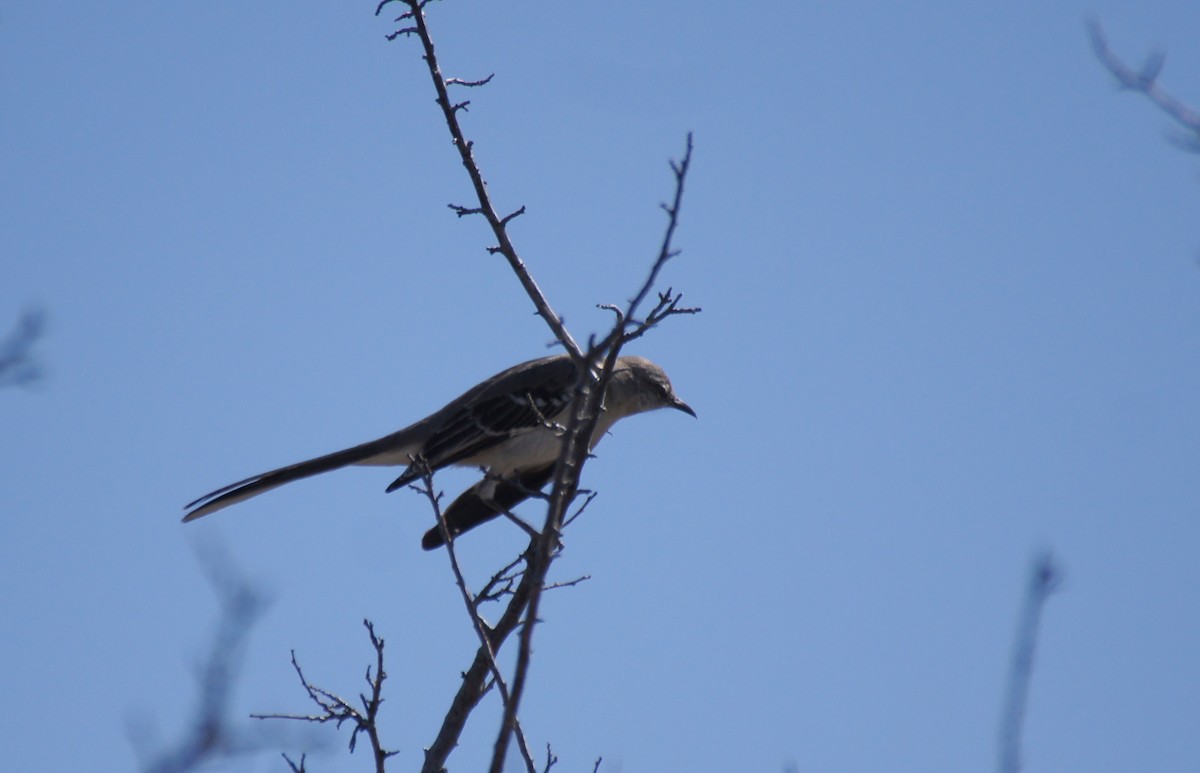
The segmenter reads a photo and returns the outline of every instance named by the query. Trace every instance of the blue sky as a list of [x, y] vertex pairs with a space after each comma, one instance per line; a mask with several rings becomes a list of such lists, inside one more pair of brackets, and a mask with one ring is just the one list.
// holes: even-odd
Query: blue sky
[[[547, 599], [523, 721], [536, 749], [551, 741], [564, 769], [616, 771], [953, 771], [991, 768], [1015, 622], [1031, 557], [1052, 549], [1067, 577], [1046, 611], [1026, 727], [1025, 770], [1192, 771], [1200, 757], [1200, 488], [1200, 217], [1200, 161], [1164, 141], [1170, 123], [1142, 99], [1119, 93], [1088, 50], [1082, 18], [1097, 12], [1117, 52], [1136, 63], [1157, 46], [1169, 54], [1161, 82], [1185, 101], [1200, 103], [1200, 5], [1193, 3], [790, 3], [495, 4], [455, 0], [430, 6], [446, 75], [496, 80], [471, 98], [466, 124], [498, 207], [528, 210], [511, 228], [518, 250], [578, 338], [607, 325], [597, 303], [623, 302], [645, 274], [661, 235], [671, 159], [693, 130], [697, 148], [676, 245], [684, 250], [662, 278], [705, 313], [672, 321], [634, 346], [663, 365], [701, 419], [660, 412], [620, 424], [585, 473], [601, 496], [570, 532], [556, 578], [593, 578]], [[494, 371], [544, 352], [549, 336], [477, 220], [458, 220], [444, 205], [471, 201], [413, 41], [387, 43], [372, 4], [300, 2], [284, 6], [255, 3], [8, 4], [0, 13], [1, 321], [5, 330], [25, 307], [47, 311], [39, 385], [1, 392], [0, 687], [13, 710], [0, 726], [0, 758], [9, 770], [135, 769], [131, 724], [156, 723], [165, 745], [186, 724], [218, 608], [196, 559], [197, 546], [218, 543], [273, 602], [251, 639], [233, 713], [308, 710], [287, 659], [294, 647], [313, 682], [351, 694], [371, 656], [360, 622], [370, 616], [388, 642], [390, 682], [383, 727], [402, 771], [416, 767], [474, 646], [443, 555], [418, 548], [431, 516], [413, 492], [384, 493], [391, 471], [355, 468], [295, 485], [184, 527], [182, 504], [224, 482], [393, 432]], [[472, 577], [486, 577], [520, 547], [520, 534], [498, 523], [461, 541]], [[478, 770], [494, 738], [494, 705], [467, 731], [451, 769]], [[331, 755], [311, 759], [318, 770], [367, 770], [330, 729]], [[269, 750], [241, 769], [278, 770], [286, 747]], [[438, 477], [450, 495], [472, 479], [462, 471]]]

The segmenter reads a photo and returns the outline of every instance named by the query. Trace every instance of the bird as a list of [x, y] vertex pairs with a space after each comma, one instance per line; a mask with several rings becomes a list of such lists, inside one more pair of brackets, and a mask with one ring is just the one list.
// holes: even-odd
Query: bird
[[[359, 445], [255, 475], [212, 491], [186, 505], [182, 522], [190, 522], [293, 481], [352, 465], [406, 467], [386, 489], [388, 493], [417, 481], [425, 474], [453, 465], [483, 468], [485, 477], [458, 496], [443, 514], [453, 538], [508, 511], [544, 487], [552, 479], [580, 372], [570, 355], [560, 354], [522, 362], [479, 383], [432, 414], [396, 432]], [[641, 356], [620, 356], [616, 361], [588, 447], [590, 452], [618, 419], [662, 408], [672, 408], [696, 417], [695, 411], [676, 394], [663, 368]], [[432, 551], [445, 543], [440, 527], [433, 527], [422, 538], [422, 548]]]

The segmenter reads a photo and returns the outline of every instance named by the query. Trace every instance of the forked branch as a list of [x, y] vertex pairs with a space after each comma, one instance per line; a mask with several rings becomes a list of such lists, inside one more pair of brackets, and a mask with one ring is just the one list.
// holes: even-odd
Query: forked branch
[[[677, 252], [672, 245], [693, 150], [690, 133], [682, 160], [671, 165], [676, 187], [670, 203], [663, 205], [668, 217], [666, 231], [648, 276], [623, 310], [613, 306], [615, 325], [598, 343], [593, 338], [585, 354], [550, 305], [519, 256], [506, 230], [509, 223], [524, 212], [523, 206], [505, 216], [498, 215], [474, 156], [472, 142], [465, 137], [458, 117], [468, 104], [450, 102], [449, 86], [483, 86], [490, 78], [472, 82], [443, 76], [423, 11], [428, 0], [384, 0], [379, 11], [389, 2], [402, 2], [408, 9], [396, 19], [404, 26], [388, 37], [415, 36], [420, 40], [424, 59], [437, 96], [437, 102], [473, 188], [478, 205], [449, 205], [458, 216], [481, 215], [488, 221], [497, 242], [487, 251], [503, 255], [558, 342], [581, 367], [581, 377], [568, 412], [544, 526], [533, 538], [522, 559], [499, 571], [475, 598], [467, 591], [431, 478], [425, 477], [425, 489], [447, 542], [452, 566], [480, 645], [435, 739], [427, 750], [423, 772], [441, 771], [448, 756], [456, 745], [470, 713], [494, 683], [501, 694], [504, 712], [490, 768], [495, 773], [502, 770], [510, 741], [515, 733], [528, 770], [533, 764], [517, 718], [531, 658], [531, 643], [547, 573], [560, 547], [559, 537], [566, 513], [580, 492], [579, 478], [601, 410], [601, 403], [622, 346], [672, 315], [697, 313], [699, 309], [680, 307], [681, 296], [668, 289], [644, 318], [638, 317], [640, 307], [655, 287], [662, 268]], [[510, 685], [505, 683], [496, 664], [496, 653], [510, 634], [520, 629], [517, 663]], [[508, 596], [508, 603], [498, 621], [489, 627], [477, 613], [480, 600]], [[548, 754], [547, 769], [553, 764]]]
[[[293, 650], [291, 660], [294, 669], [310, 700], [320, 709], [320, 713], [307, 715], [293, 714], [251, 714], [255, 719], [281, 719], [317, 723], [333, 722], [339, 728], [348, 721], [353, 725], [349, 743], [349, 751], [354, 752], [360, 732], [366, 735], [370, 743], [376, 773], [384, 773], [386, 761], [398, 752], [384, 749], [380, 738], [377, 721], [379, 711], [383, 703], [382, 686], [387, 677], [384, 668], [384, 640], [376, 635], [373, 624], [368, 620], [363, 620], [377, 657], [373, 671], [368, 665], [365, 678], [371, 694], [359, 694], [361, 709], [330, 691], [312, 684], [306, 678]], [[295, 770], [295, 764], [288, 760], [289, 765]]]
[[[657, 258], [647, 278], [624, 312], [619, 312], [617, 322], [602, 343], [590, 346], [587, 357], [589, 364], [604, 360], [601, 370], [586, 369], [572, 404], [569, 422], [556, 468], [546, 520], [541, 533], [531, 546], [527, 572], [533, 579], [525, 625], [520, 632], [520, 641], [510, 700], [506, 705], [492, 760], [491, 773], [501, 773], [508, 740], [516, 725], [516, 716], [526, 681], [532, 650], [532, 638], [547, 574], [554, 557], [566, 512], [578, 494], [581, 471], [590, 451], [588, 440], [592, 437], [600, 414], [601, 403], [626, 337], [628, 321], [632, 318], [656, 281], [661, 268], [675, 253], [672, 243], [678, 221], [683, 191], [692, 151], [692, 139], [690, 133], [682, 162], [671, 164], [675, 175], [675, 189], [672, 205], [664, 207], [668, 213], [668, 223]], [[668, 299], [664, 302], [661, 295], [657, 314], [666, 315], [676, 305]], [[656, 322], [643, 324], [639, 335]]]
[[[440, 506], [441, 494], [435, 492], [432, 471], [426, 466], [422, 469], [421, 483], [410, 486], [427, 498], [434, 513], [448, 554], [455, 580], [472, 625], [480, 644], [478, 652], [485, 656], [493, 683], [499, 691], [503, 705], [507, 706], [511, 699], [509, 691], [495, 657], [496, 650], [503, 641], [493, 642], [495, 630], [487, 624], [479, 612], [478, 601], [468, 588], [458, 560], [454, 542], [454, 536]], [[518, 722], [514, 720], [519, 749], [525, 762], [528, 773], [536, 773], [536, 768], [526, 740]], [[489, 582], [485, 589], [491, 588], [493, 583]]]

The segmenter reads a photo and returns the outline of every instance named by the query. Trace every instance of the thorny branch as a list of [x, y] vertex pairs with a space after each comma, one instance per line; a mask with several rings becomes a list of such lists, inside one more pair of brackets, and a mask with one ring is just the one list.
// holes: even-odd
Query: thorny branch
[[[501, 642], [494, 643], [492, 639], [494, 631], [480, 615], [477, 598], [473, 596], [468, 588], [458, 560], [454, 544], [454, 538], [440, 506], [441, 494], [434, 491], [432, 470], [423, 465], [420, 483], [409, 486], [427, 497], [433, 510], [444, 541], [453, 573], [467, 612], [480, 643], [480, 652], [486, 655], [493, 683], [500, 693], [502, 702], [506, 707], [512, 698], [495, 658], [495, 650]], [[529, 773], [536, 773], [534, 762], [519, 722], [515, 727], [519, 748]]]
[[1188, 132], [1171, 137], [1172, 141], [1182, 149], [1200, 154], [1200, 114], [1165, 91], [1157, 81], [1165, 62], [1165, 55], [1160, 52], [1152, 54], [1140, 70], [1134, 70], [1118, 58], [1109, 46], [1099, 21], [1093, 17], [1087, 20], [1087, 27], [1093, 51], [1099, 60], [1117, 81], [1120, 87], [1143, 94]]
[[[373, 675], [371, 666], [367, 667], [365, 678], [370, 690], [370, 696], [359, 694], [361, 709], [330, 691], [311, 684], [304, 675], [293, 650], [291, 654], [292, 665], [310, 699], [320, 708], [322, 713], [309, 715], [285, 714], [251, 714], [255, 719], [283, 719], [319, 723], [333, 722], [339, 729], [347, 720], [354, 725], [349, 742], [349, 750], [353, 754], [360, 733], [365, 734], [370, 742], [376, 773], [384, 773], [386, 760], [398, 753], [384, 749], [379, 736], [377, 721], [378, 713], [383, 703], [382, 686], [387, 677], [384, 667], [384, 640], [376, 635], [373, 623], [369, 620], [363, 620], [377, 657]], [[295, 771], [294, 764], [288, 760]]]
[[[528, 673], [533, 632], [548, 570], [560, 547], [559, 538], [565, 514], [580, 493], [579, 477], [600, 412], [601, 402], [623, 345], [672, 315], [697, 313], [699, 309], [679, 307], [681, 297], [667, 290], [644, 319], [637, 319], [638, 310], [653, 288], [665, 263], [677, 254], [672, 245], [692, 152], [692, 138], [689, 133], [683, 159], [671, 165], [676, 185], [671, 203], [663, 205], [669, 219], [658, 255], [647, 278], [623, 311], [612, 306], [617, 318], [612, 330], [597, 344], [593, 338], [585, 355], [549, 304], [518, 255], [507, 233], [508, 222], [525, 212], [523, 207], [503, 217], [497, 214], [473, 155], [473, 145], [464, 135], [457, 115], [468, 103], [451, 103], [447, 87], [454, 85], [478, 86], [488, 81], [470, 82], [443, 77], [423, 11], [429, 0], [383, 0], [376, 13], [391, 1], [403, 2], [408, 9], [395, 20], [405, 25], [388, 37], [415, 36], [420, 40], [424, 57], [443, 116], [475, 192], [478, 206], [449, 205], [458, 216], [482, 215], [490, 224], [497, 243], [487, 251], [503, 255], [557, 340], [581, 367], [581, 378], [570, 407], [544, 525], [520, 560], [498, 572], [479, 595], [472, 600], [461, 577], [443, 516], [438, 512], [439, 527], [450, 546], [452, 566], [481, 644], [435, 739], [427, 750], [423, 772], [440, 771], [459, 738], [468, 716], [494, 682], [502, 694], [504, 713], [490, 768], [495, 773], [502, 770], [511, 736], [516, 733], [527, 768], [533, 764], [519, 729], [518, 709]], [[505, 684], [495, 663], [495, 654], [509, 635], [520, 627], [520, 644], [511, 688]], [[483, 600], [508, 595], [509, 603], [498, 621], [489, 627], [478, 617], [477, 606]], [[430, 480], [426, 480], [426, 493], [437, 513], [439, 505]], [[591, 501], [589, 497], [573, 518]], [[522, 561], [525, 568], [514, 571]]]
[[599, 308], [611, 311], [616, 319], [613, 329], [599, 344], [592, 343], [590, 352], [602, 352], [615, 345], [618, 349], [626, 343], [641, 337], [646, 332], [670, 316], [696, 314], [702, 310], [698, 307], [679, 307], [682, 294], [674, 294], [672, 288], [658, 294], [658, 302], [642, 321], [637, 320], [635, 314], [656, 283], [659, 274], [667, 262], [679, 253], [671, 247], [677, 224], [687, 174], [690, 166], [693, 149], [693, 137], [689, 132], [683, 159], [679, 162], [671, 161], [671, 168], [676, 182], [673, 202], [661, 205], [668, 216], [668, 224], [661, 243], [658, 255], [648, 276], [635, 296], [624, 311], [612, 304], [600, 304]]
[[[530, 547], [527, 573], [533, 578], [526, 617], [527, 624], [520, 630], [517, 662], [512, 683], [512, 698], [506, 705], [490, 768], [491, 773], [501, 773], [508, 742], [516, 722], [517, 711], [527, 677], [532, 649], [532, 639], [546, 577], [558, 546], [565, 512], [577, 495], [581, 471], [590, 451], [588, 439], [592, 438], [600, 410], [600, 405], [625, 340], [626, 326], [620, 320], [602, 343], [589, 345], [587, 360], [591, 364], [603, 360], [603, 367], [598, 373], [588, 368], [576, 389], [569, 422], [556, 468], [546, 521], [541, 533]], [[652, 288], [662, 267], [675, 253], [672, 241], [678, 222], [683, 191], [692, 151], [692, 138], [689, 133], [684, 159], [671, 167], [675, 174], [675, 191], [672, 205], [664, 207], [668, 215], [668, 222], [658, 256], [648, 276], [623, 313], [623, 320], [634, 318], [640, 305]]]
[[[449, 82], [442, 74], [423, 11], [428, 0], [398, 0], [410, 8], [397, 19], [398, 23], [412, 21], [412, 26], [401, 28], [389, 38], [415, 34], [421, 41], [425, 61], [437, 95], [437, 101], [473, 187], [480, 206], [478, 214], [484, 215], [498, 243], [491, 250], [504, 256], [542, 317], [553, 332], [556, 338], [576, 361], [582, 361], [583, 354], [563, 323], [561, 318], [552, 308], [518, 254], [507, 232], [507, 224], [514, 215], [502, 218], [497, 212], [488, 193], [486, 183], [474, 159], [472, 142], [467, 140], [458, 119], [458, 107], [450, 101], [447, 87]], [[376, 14], [391, 0], [385, 0], [377, 8]]]
[[[481, 646], [477, 651], [473, 662], [463, 675], [460, 687], [453, 700], [434, 741], [426, 751], [422, 773], [438, 773], [443, 770], [445, 761], [457, 744], [470, 713], [488, 691], [492, 660], [486, 648]], [[520, 624], [522, 615], [527, 605], [532, 580], [528, 571], [524, 571], [519, 582], [511, 593], [511, 599], [498, 621], [491, 626], [490, 640], [495, 651], [512, 633]]]

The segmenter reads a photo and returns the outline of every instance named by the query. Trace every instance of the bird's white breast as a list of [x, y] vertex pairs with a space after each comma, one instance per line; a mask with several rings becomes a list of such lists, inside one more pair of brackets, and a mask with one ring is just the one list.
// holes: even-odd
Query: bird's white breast
[[560, 432], [546, 427], [539, 427], [515, 435], [504, 442], [460, 462], [461, 465], [480, 466], [487, 467], [491, 472], [502, 475], [507, 475], [519, 469], [525, 469], [542, 466], [557, 461], [561, 447], [561, 439]]

